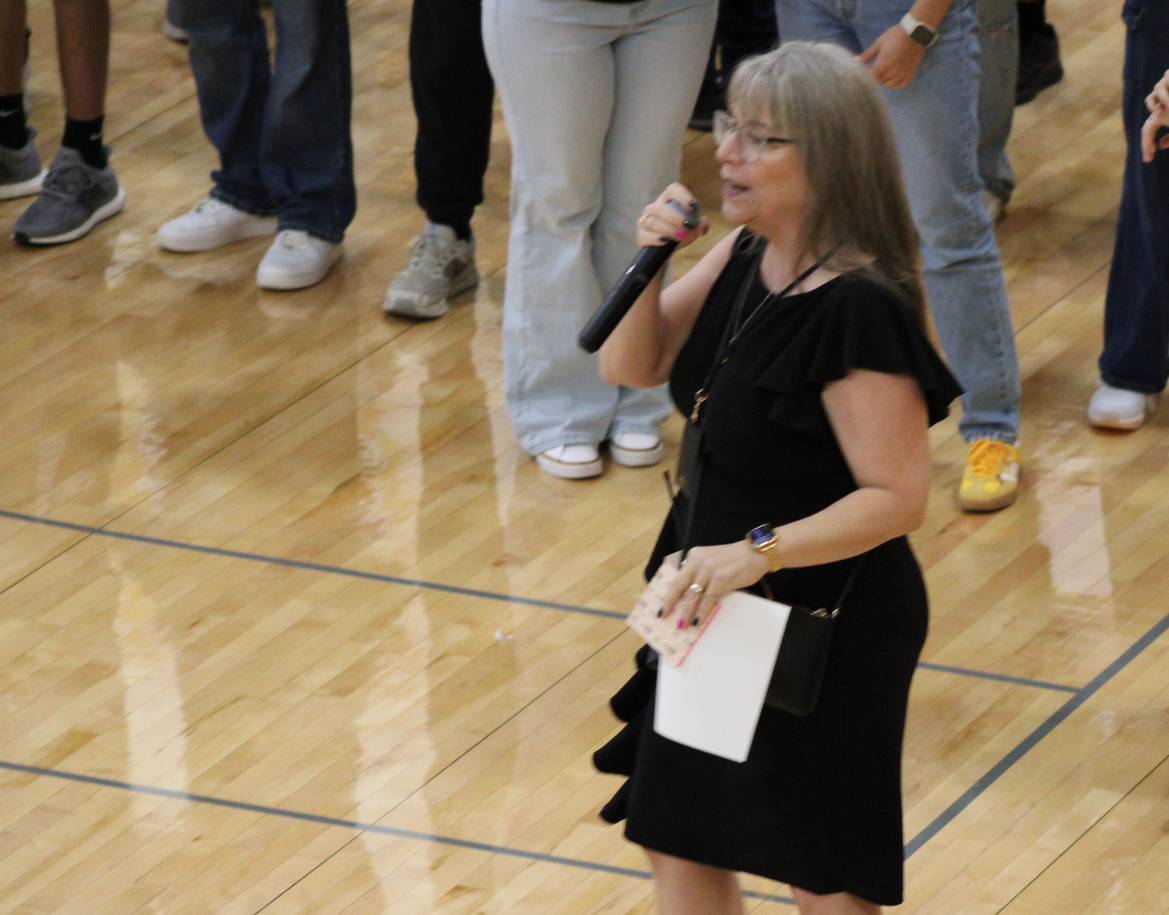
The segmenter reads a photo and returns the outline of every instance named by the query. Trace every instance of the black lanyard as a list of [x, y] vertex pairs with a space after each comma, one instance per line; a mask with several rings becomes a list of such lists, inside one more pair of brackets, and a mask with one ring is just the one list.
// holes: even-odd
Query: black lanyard
[[730, 350], [773, 299], [782, 299], [817, 270], [835, 253], [834, 249], [798, 276], [779, 292], [768, 292], [756, 308], [744, 319], [743, 314], [750, 289], [761, 270], [762, 255], [741, 284], [729, 319], [723, 333], [717, 353], [707, 377], [695, 395], [695, 401], [689, 421], [693, 423], [698, 422], [701, 405], [707, 400], [717, 370], [729, 360]]

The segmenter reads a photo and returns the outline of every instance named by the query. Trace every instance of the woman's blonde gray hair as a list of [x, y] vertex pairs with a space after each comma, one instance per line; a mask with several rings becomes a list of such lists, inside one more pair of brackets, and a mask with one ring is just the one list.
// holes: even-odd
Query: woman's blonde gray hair
[[906, 198], [892, 126], [878, 86], [866, 69], [847, 50], [831, 44], [791, 41], [766, 54], [744, 60], [735, 71], [728, 89], [728, 104], [738, 120], [772, 127], [778, 135], [795, 138], [811, 193], [803, 234], [804, 251], [818, 258], [835, 251], [826, 265], [841, 272], [858, 269], [901, 295], [925, 323], [925, 293], [922, 285], [919, 241]]

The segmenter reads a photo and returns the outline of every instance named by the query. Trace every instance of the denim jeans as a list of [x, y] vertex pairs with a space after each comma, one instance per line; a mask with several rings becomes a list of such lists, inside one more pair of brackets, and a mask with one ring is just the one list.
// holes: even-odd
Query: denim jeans
[[1006, 146], [1011, 131], [1015, 101], [1019, 51], [1018, 22], [1016, 0], [976, 0], [979, 27], [980, 65], [979, 112], [980, 136], [978, 151], [979, 171], [986, 189], [1005, 204], [1011, 199], [1015, 185], [1015, 177], [1006, 152]]
[[[960, 431], [967, 441], [985, 437], [1014, 444], [1018, 436], [1020, 386], [1017, 358], [1003, 275], [992, 226], [981, 197], [983, 186], [978, 169], [979, 48], [974, 0], [956, 0], [940, 23], [938, 41], [927, 51], [915, 77], [904, 90], [884, 89], [897, 139], [908, 199], [921, 238], [926, 291], [941, 343], [952, 370], [965, 390]], [[897, 24], [911, 5], [911, 0], [776, 0], [781, 39], [831, 40], [859, 53], [884, 32]]]
[[1164, 390], [1169, 376], [1169, 151], [1159, 151], [1151, 164], [1141, 162], [1140, 129], [1149, 113], [1143, 100], [1169, 68], [1169, 7], [1161, 0], [1126, 0], [1123, 15], [1128, 29], [1124, 71], [1123, 116], [1127, 142], [1127, 154], [1115, 247], [1105, 302], [1104, 346], [1099, 365], [1102, 381], [1114, 387], [1151, 394]]
[[267, 34], [257, 0], [171, 0], [167, 11], [172, 21], [190, 35], [189, 52], [205, 132], [220, 154], [221, 169], [213, 172], [213, 196], [239, 209], [259, 215], [279, 214], [279, 229], [297, 229], [332, 242], [340, 242], [354, 215], [356, 206], [351, 135], [351, 71], [346, 0], [272, 0], [276, 31], [276, 57], [274, 69], [270, 64]]
[[484, 47], [502, 101], [512, 146], [511, 222], [503, 329], [506, 400], [519, 442], [532, 455], [564, 444], [597, 444], [619, 432], [655, 432], [671, 410], [665, 387], [638, 389], [607, 385], [599, 377], [596, 358], [577, 347], [578, 333], [636, 254], [635, 225], [642, 209], [678, 176], [683, 134], [702, 78], [716, 14], [714, 0], [641, 0], [631, 3], [604, 3], [591, 0], [483, 0]]

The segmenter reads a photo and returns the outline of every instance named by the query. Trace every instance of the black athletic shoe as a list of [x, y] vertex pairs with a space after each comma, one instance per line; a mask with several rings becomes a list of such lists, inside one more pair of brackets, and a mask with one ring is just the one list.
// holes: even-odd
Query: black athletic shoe
[[713, 113], [725, 106], [725, 100], [722, 92], [713, 94], [700, 94], [697, 100], [688, 124], [689, 129], [704, 132], [711, 132], [713, 128]]
[[1016, 105], [1022, 105], [1031, 101], [1043, 90], [1059, 82], [1064, 74], [1060, 59], [1058, 38], [1054, 30], [1049, 27], [1049, 35], [1028, 35], [1021, 40], [1016, 90]]

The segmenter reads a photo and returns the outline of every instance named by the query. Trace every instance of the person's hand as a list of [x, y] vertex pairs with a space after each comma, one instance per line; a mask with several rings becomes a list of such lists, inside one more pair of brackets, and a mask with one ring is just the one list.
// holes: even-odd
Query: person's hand
[[1158, 149], [1169, 149], [1169, 133], [1158, 139], [1157, 135], [1162, 128], [1169, 128], [1169, 70], [1156, 85], [1146, 100], [1146, 105], [1151, 113], [1141, 130], [1142, 160], [1147, 163], [1152, 161]]
[[862, 64], [870, 65], [870, 71], [879, 84], [887, 88], [904, 89], [913, 79], [925, 53], [925, 48], [917, 42], [898, 24], [890, 28], [877, 38], [858, 58]]
[[637, 242], [639, 247], [651, 247], [675, 240], [681, 249], [709, 232], [709, 219], [695, 215], [696, 199], [687, 188], [677, 182], [667, 187], [657, 199], [646, 207], [637, 223]]
[[714, 610], [721, 599], [736, 590], [750, 586], [760, 580], [770, 570], [767, 558], [751, 548], [744, 540], [732, 543], [691, 549], [663, 602], [663, 617], [669, 617], [677, 610], [680, 626], [690, 625], [701, 626]]

